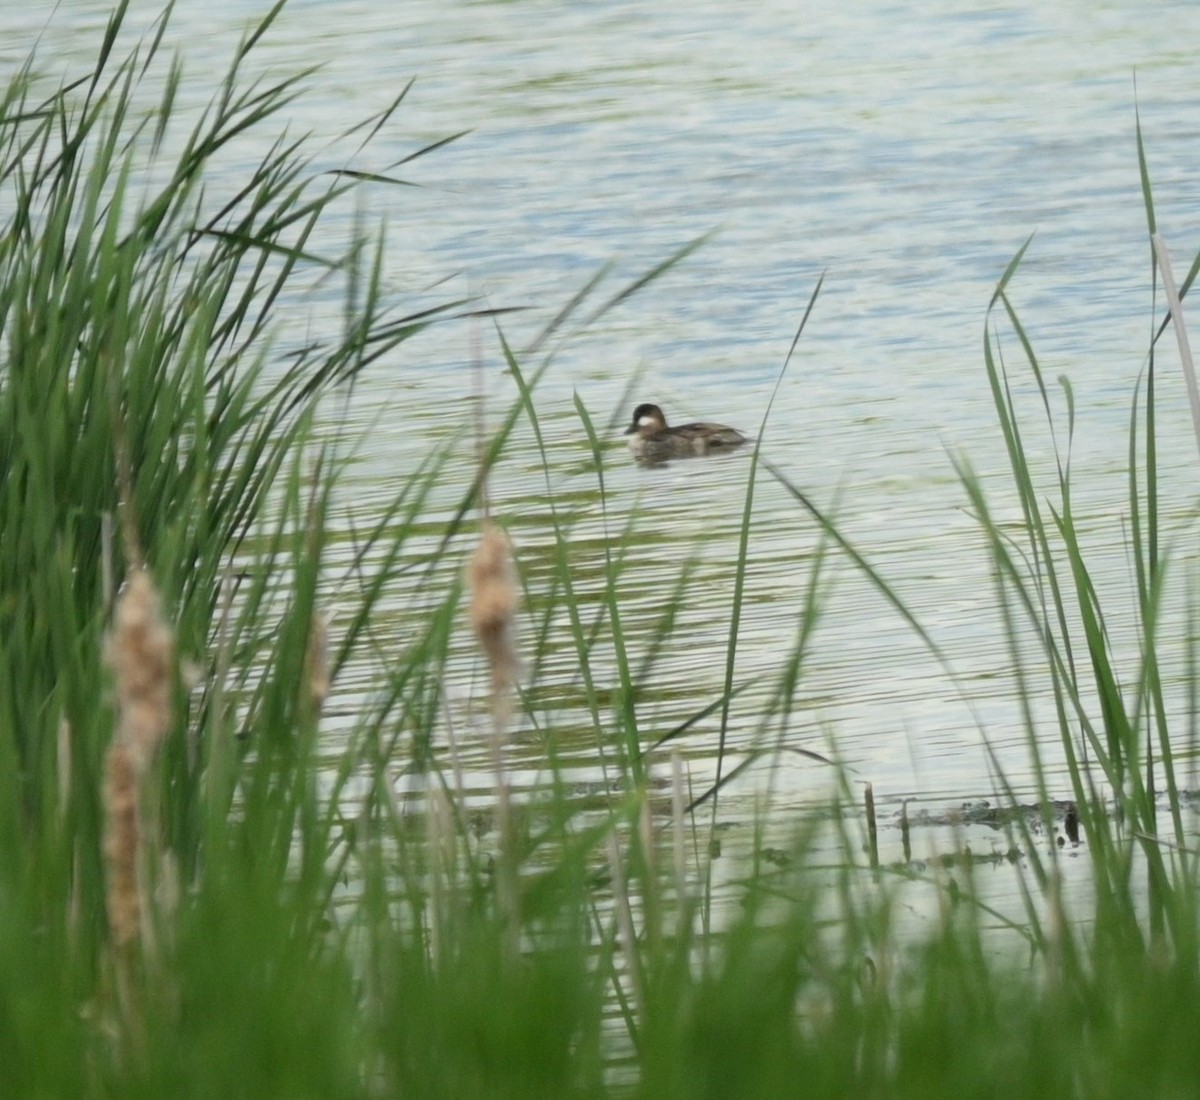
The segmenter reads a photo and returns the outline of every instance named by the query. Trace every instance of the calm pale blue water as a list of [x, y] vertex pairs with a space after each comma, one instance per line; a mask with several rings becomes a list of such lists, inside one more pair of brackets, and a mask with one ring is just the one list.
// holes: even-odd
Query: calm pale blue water
[[[1015, 517], [982, 361], [984, 315], [996, 280], [1030, 233], [1035, 237], [1010, 293], [1051, 380], [1063, 373], [1074, 383], [1076, 504], [1118, 631], [1131, 620], [1132, 572], [1122, 543], [1128, 410], [1150, 331], [1149, 256], [1135, 145], [1135, 104], [1140, 108], [1161, 231], [1173, 246], [1180, 277], [1200, 243], [1199, 5], [950, 3], [841, 5], [621, 3], [293, 0], [260, 54], [275, 73], [321, 64], [310, 92], [289, 111], [293, 129], [325, 142], [386, 105], [415, 77], [408, 99], [355, 165], [420, 183], [421, 188], [368, 188], [366, 207], [389, 222], [389, 288], [403, 304], [478, 294], [494, 307], [528, 307], [502, 321], [518, 352], [603, 265], [613, 264], [595, 306], [693, 239], [714, 234], [686, 263], [590, 325], [563, 330], [539, 395], [556, 496], [577, 511], [580, 583], [591, 592], [604, 541], [636, 508], [639, 539], [624, 575], [625, 625], [635, 640], [647, 636], [683, 560], [698, 552], [697, 578], [673, 643], [638, 708], [647, 737], [673, 726], [719, 694], [748, 457], [641, 470], [619, 448], [607, 453], [608, 527], [599, 512], [573, 395], [614, 438], [631, 411], [623, 395], [660, 402], [672, 419], [717, 418], [756, 434], [801, 314], [822, 272], [826, 280], [766, 427], [763, 453], [838, 521], [922, 619], [961, 677], [959, 690], [872, 586], [835, 556], [786, 741], [839, 755], [872, 782], [883, 807], [914, 793], [936, 804], [992, 790], [984, 735], [1018, 786], [1028, 777], [1025, 741], [988, 563], [949, 456], [967, 453], [993, 492], [996, 512]], [[358, 509], [382, 508], [417, 462], [460, 421], [480, 354], [495, 417], [516, 394], [486, 323], [435, 328], [380, 365], [356, 395], [353, 428], [368, 432], [351, 488]], [[757, 487], [738, 679], [775, 670], [792, 645], [818, 536], [813, 523], [765, 474]], [[1173, 343], [1161, 346], [1161, 443], [1180, 582], [1167, 599], [1176, 636], [1193, 552], [1197, 457]], [[0, 64], [15, 65], [40, 33], [42, 70], [77, 73], [94, 51], [107, 3], [6, 5], [0, 16]], [[247, 22], [269, 6], [252, 0], [180, 0], [168, 39], [186, 59], [185, 104], [202, 104]], [[545, 481], [530, 432], [521, 431], [493, 489], [533, 577], [550, 538]], [[828, 781], [812, 763], [787, 758], [771, 782], [784, 802]], [[566, 637], [541, 673], [547, 689], [579, 683]], [[296, 337], [337, 322], [338, 303], [316, 297], [296, 319]], [[749, 692], [734, 705], [733, 745], [749, 744], [762, 697]], [[1020, 375], [1035, 456], [1051, 461], [1036, 394]], [[1187, 722], [1182, 645], [1166, 670], [1180, 730]], [[691, 734], [697, 784], [711, 771], [712, 724]], [[446, 502], [469, 478], [473, 448], [464, 441], [462, 463], [447, 471]], [[398, 169], [391, 165], [430, 142], [467, 129], [465, 138]], [[397, 591], [395, 633], [403, 645], [412, 597]], [[518, 740], [530, 778], [538, 774], [539, 741]], [[465, 645], [453, 699], [473, 691]], [[147, 27], [158, 7], [135, 1], [133, 23]], [[1065, 441], [1065, 401], [1057, 388], [1050, 396]], [[1047, 711], [1046, 759], [1060, 758]], [[1132, 680], [1135, 646], [1117, 635]], [[563, 730], [587, 724], [564, 703]], [[748, 773], [746, 792], [766, 782], [766, 768]], [[1003, 350], [1015, 368], [1021, 351], [1009, 336]], [[342, 700], [352, 710], [357, 686], [348, 676]], [[594, 673], [606, 685], [615, 674], [599, 659]], [[567, 753], [588, 760], [586, 738]], [[323, 154], [344, 164], [344, 143]], [[353, 209], [330, 232], [349, 232]]]

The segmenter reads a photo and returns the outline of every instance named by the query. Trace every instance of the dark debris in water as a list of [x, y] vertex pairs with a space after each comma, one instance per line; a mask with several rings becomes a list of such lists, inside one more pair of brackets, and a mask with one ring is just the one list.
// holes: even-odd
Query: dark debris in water
[[927, 871], [932, 865], [947, 870], [970, 867], [995, 867], [1004, 864], [1016, 864], [1024, 858], [1025, 853], [1014, 845], [1002, 850], [998, 849], [983, 853], [974, 852], [968, 844], [956, 851], [944, 853], [928, 859], [909, 860], [904, 863], [896, 865], [896, 869], [916, 873]]
[[[908, 799], [893, 816], [892, 826], [901, 830], [904, 859], [897, 867], [910, 871], [923, 871], [933, 864], [948, 869], [957, 866], [999, 865], [1019, 862], [1027, 854], [1010, 839], [1007, 847], [993, 846], [984, 854], [976, 854], [964, 840], [956, 844], [954, 850], [925, 859], [913, 859], [910, 831], [915, 827], [957, 830], [980, 827], [999, 832], [1018, 826], [1026, 837], [1046, 834], [1043, 809], [1039, 804], [994, 805], [986, 799], [964, 801], [958, 806], [938, 813], [924, 808], [911, 810]], [[1055, 830], [1055, 841], [1059, 848], [1078, 848], [1081, 842], [1078, 809], [1073, 801], [1056, 800], [1050, 804], [1054, 819], [1061, 824], [1061, 831]]]
[[[1013, 824], [1024, 823], [1034, 832], [1040, 832], [1042, 825], [1042, 810], [1038, 804], [1020, 804], [1013, 806], [996, 806], [984, 798], [965, 802], [958, 807], [939, 812], [926, 809], [907, 810], [908, 825], [916, 827], [945, 827], [982, 826], [998, 830]], [[1056, 819], [1061, 819], [1075, 809], [1073, 802], [1055, 800], [1052, 804]], [[896, 812], [895, 818], [898, 826], [904, 810]]]

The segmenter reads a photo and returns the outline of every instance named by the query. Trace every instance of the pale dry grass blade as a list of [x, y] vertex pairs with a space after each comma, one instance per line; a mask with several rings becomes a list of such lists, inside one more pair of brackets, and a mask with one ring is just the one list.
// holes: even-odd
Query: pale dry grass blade
[[1160, 234], [1154, 232], [1152, 239], [1156, 259], [1163, 281], [1164, 291], [1174, 323], [1182, 368], [1187, 388], [1197, 444], [1200, 449], [1200, 391], [1178, 290], [1174, 277], [1168, 247]]

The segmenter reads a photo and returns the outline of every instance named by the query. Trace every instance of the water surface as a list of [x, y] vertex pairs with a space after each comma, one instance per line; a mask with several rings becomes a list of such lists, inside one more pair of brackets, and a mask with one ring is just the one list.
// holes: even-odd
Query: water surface
[[[988, 560], [949, 456], [968, 454], [1004, 516], [1016, 517], [982, 362], [984, 315], [998, 276], [1031, 233], [1036, 236], [1010, 292], [1050, 377], [1067, 374], [1075, 387], [1074, 502], [1119, 629], [1132, 621], [1133, 580], [1124, 542], [1125, 432], [1150, 328], [1149, 257], [1135, 146], [1135, 103], [1141, 113], [1160, 221], [1182, 273], [1198, 242], [1195, 97], [1200, 10], [1193, 5], [926, 3], [917, 11], [880, 0], [851, 6], [615, 3], [293, 0], [260, 55], [276, 73], [322, 65], [311, 91], [290, 109], [292, 129], [329, 141], [415, 83], [402, 107], [355, 164], [422, 184], [368, 189], [371, 212], [388, 219], [389, 289], [401, 304], [475, 296], [496, 307], [525, 307], [501, 322], [513, 348], [525, 349], [577, 289], [611, 263], [596, 305], [692, 240], [713, 236], [678, 268], [587, 326], [563, 329], [537, 396], [550, 470], [523, 425], [493, 483], [494, 507], [512, 531], [535, 597], [551, 542], [550, 499], [572, 517], [573, 568], [598, 613], [603, 555], [632, 517], [636, 534], [621, 580], [623, 624], [635, 648], [647, 645], [683, 562], [697, 561], [674, 637], [637, 701], [643, 738], [668, 730], [720, 695], [749, 455], [644, 470], [617, 445], [604, 456], [605, 512], [574, 398], [614, 440], [635, 399], [658, 401], [673, 419], [716, 418], [763, 436], [762, 454], [823, 507], [890, 580], [953, 662], [957, 685], [871, 585], [844, 562], [831, 564], [821, 617], [782, 743], [824, 751], [853, 766], [885, 808], [912, 796], [936, 805], [991, 793], [994, 773], [984, 742], [1020, 788], [1029, 781], [1028, 751]], [[438, 326], [377, 367], [355, 394], [348, 429], [367, 435], [347, 487], [355, 508], [380, 511], [429, 452], [468, 426], [474, 363], [481, 360], [494, 419], [516, 395], [490, 324]], [[793, 644], [820, 535], [811, 517], [759, 470], [736, 677], [773, 676]], [[1181, 638], [1184, 582], [1193, 576], [1196, 451], [1172, 344], [1159, 357], [1164, 494], [1179, 563], [1164, 626]], [[0, 17], [0, 59], [15, 65], [39, 34], [42, 70], [77, 73], [94, 52], [108, 4], [10, 5]], [[178, 4], [168, 38], [185, 56], [184, 105], [202, 105], [244, 27], [267, 7], [251, 0]], [[550, 635], [536, 688], [566, 757], [595, 779], [596, 750], [568, 637]], [[785, 756], [776, 769], [753, 769], [731, 794], [750, 800], [768, 783], [784, 808], [830, 783], [812, 762]], [[467, 718], [483, 681], [464, 636], [448, 693]], [[430, 520], [451, 507], [472, 474], [474, 447], [465, 433]], [[733, 703], [730, 748], [754, 744], [765, 687]], [[338, 302], [317, 295], [297, 308], [295, 339], [338, 323]], [[685, 742], [698, 785], [713, 775], [716, 725], [706, 722]], [[765, 410], [806, 303], [823, 274], [825, 284], [764, 428]], [[1190, 720], [1183, 646], [1165, 672], [1178, 729]], [[427, 595], [397, 589], [391, 628], [403, 647]], [[545, 734], [522, 729], [514, 741], [524, 777], [541, 775]], [[465, 138], [397, 170], [391, 166], [426, 144], [466, 129]], [[1053, 769], [1061, 756], [1048, 707], [1040, 745]], [[350, 672], [338, 687], [349, 714], [367, 683]], [[1049, 435], [1031, 428], [1030, 450], [1051, 471]], [[597, 655], [593, 676], [611, 689], [616, 667]], [[1033, 424], [1040, 400], [1022, 375], [1022, 398]], [[1063, 441], [1067, 403], [1058, 389], [1050, 395]], [[467, 547], [456, 544], [441, 576], [449, 584]], [[132, 23], [148, 27], [157, 7], [136, 3]], [[332, 168], [348, 155], [344, 143], [322, 147]], [[1008, 337], [1003, 350], [1015, 368], [1020, 348]], [[329, 232], [351, 233], [354, 209]]]

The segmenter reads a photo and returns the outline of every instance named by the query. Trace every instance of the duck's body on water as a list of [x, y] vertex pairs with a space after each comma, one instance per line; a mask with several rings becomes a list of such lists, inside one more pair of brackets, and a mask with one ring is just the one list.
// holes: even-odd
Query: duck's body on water
[[673, 427], [669, 426], [660, 407], [654, 404], [642, 403], [634, 410], [632, 422], [624, 434], [630, 437], [629, 446], [639, 459], [654, 462], [731, 450], [747, 442], [746, 436], [736, 429], [720, 424], [708, 422], [693, 422]]

